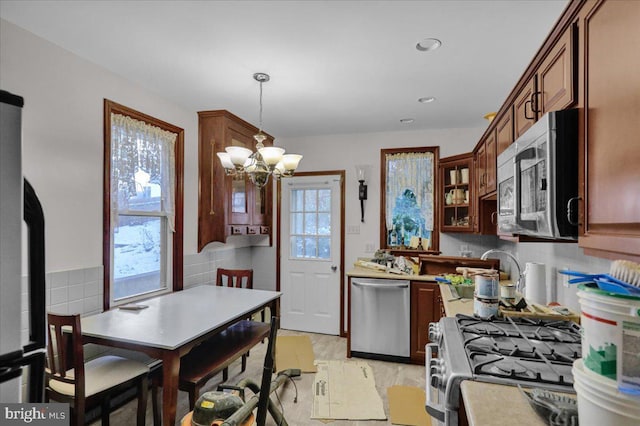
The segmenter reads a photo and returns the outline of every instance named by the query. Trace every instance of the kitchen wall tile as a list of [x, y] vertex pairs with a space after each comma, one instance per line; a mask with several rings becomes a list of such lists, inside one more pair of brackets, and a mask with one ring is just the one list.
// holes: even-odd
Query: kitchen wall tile
[[102, 297], [98, 296], [91, 296], [84, 299], [84, 307], [83, 312], [86, 314], [97, 313], [102, 311]]
[[69, 276], [68, 281], [68, 285], [73, 285], [80, 284], [85, 282], [85, 270], [87, 269], [76, 269], [74, 270], [70, 270], [68, 276]]
[[98, 281], [94, 281], [88, 282], [84, 284], [84, 296], [86, 297], [95, 296], [102, 293], [103, 291], [103, 284], [102, 280]]
[[59, 272], [55, 272], [51, 273], [51, 288], [59, 288], [68, 286], [69, 282], [69, 275], [68, 271], [57, 271]]
[[97, 267], [93, 267], [85, 269], [85, 280], [86, 282], [97, 281], [102, 281], [103, 279], [103, 266], [95, 266]]
[[51, 304], [54, 305], [64, 302], [68, 302], [68, 287], [62, 287], [58, 288], [52, 288], [51, 293]]
[[71, 314], [80, 314], [84, 313], [84, 299], [80, 299], [82, 300], [77, 300], [68, 302], [68, 312]]
[[71, 301], [75, 301], [82, 300], [84, 297], [84, 293], [85, 285], [86, 284], [83, 283], [75, 285], [70, 285], [68, 289], [68, 300]]
[[68, 314], [68, 304], [69, 303], [65, 302], [64, 303], [54, 304], [48, 307], [47, 311], [53, 313], [65, 315]]

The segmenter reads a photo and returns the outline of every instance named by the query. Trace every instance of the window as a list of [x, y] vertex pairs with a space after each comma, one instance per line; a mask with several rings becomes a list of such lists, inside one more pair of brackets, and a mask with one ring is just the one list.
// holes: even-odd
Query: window
[[291, 258], [318, 259], [331, 259], [331, 189], [295, 189], [291, 191], [290, 222], [291, 226], [290, 241], [291, 250], [290, 254]]
[[183, 130], [105, 99], [105, 113], [104, 234], [103, 254], [104, 262], [104, 309], [154, 294], [182, 289], [182, 186]]
[[400, 249], [413, 248], [422, 248], [422, 250], [437, 251], [439, 246], [436, 215], [438, 211], [434, 194], [437, 182], [437, 164], [439, 151], [438, 147], [386, 149], [381, 150], [381, 180], [383, 184], [381, 188], [381, 248]]

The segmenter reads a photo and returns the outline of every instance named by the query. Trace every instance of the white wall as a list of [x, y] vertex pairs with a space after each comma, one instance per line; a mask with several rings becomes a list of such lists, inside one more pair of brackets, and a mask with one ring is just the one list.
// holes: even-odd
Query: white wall
[[[299, 171], [313, 171], [346, 170], [345, 192], [345, 230], [352, 226], [359, 226], [359, 234], [345, 234], [345, 272], [349, 271], [358, 257], [372, 256], [374, 252], [366, 250], [367, 244], [379, 249], [380, 197], [380, 150], [384, 148], [394, 148], [428, 146], [440, 146], [440, 156], [443, 157], [471, 151], [484, 132], [485, 128], [473, 128], [469, 129], [448, 129], [362, 134], [348, 134], [286, 139], [276, 139], [275, 143], [292, 153], [299, 153], [305, 155], [299, 166]], [[263, 259], [275, 259], [275, 242], [272, 248], [253, 248], [254, 268], [258, 274], [275, 278], [275, 262], [267, 262]], [[356, 163], [370, 166], [370, 174], [365, 181], [368, 186], [368, 199], [365, 203], [365, 222], [361, 223], [360, 204], [358, 198], [358, 184], [355, 167]], [[257, 258], [263, 260], [256, 263]], [[274, 221], [276, 213], [274, 209]]]
[[42, 203], [46, 222], [46, 259], [48, 271], [69, 270], [102, 264], [103, 99], [107, 98], [185, 129], [185, 228], [184, 237], [186, 254], [196, 252], [197, 200], [197, 114], [165, 100], [159, 95], [143, 90], [120, 77], [32, 34], [6, 21], [0, 27], [0, 88], [24, 97], [23, 124], [23, 173], [34, 187]]

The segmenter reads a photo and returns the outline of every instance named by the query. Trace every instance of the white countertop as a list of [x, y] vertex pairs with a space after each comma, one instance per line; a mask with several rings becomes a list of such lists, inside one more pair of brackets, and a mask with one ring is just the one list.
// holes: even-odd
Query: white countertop
[[144, 309], [135, 311], [116, 308], [102, 313], [81, 318], [82, 335], [133, 343], [143, 346], [167, 349], [174, 349], [231, 321], [245, 316], [256, 309], [280, 297], [280, 292], [251, 289], [233, 288], [204, 285], [160, 296], [139, 302], [140, 305], [149, 305]]

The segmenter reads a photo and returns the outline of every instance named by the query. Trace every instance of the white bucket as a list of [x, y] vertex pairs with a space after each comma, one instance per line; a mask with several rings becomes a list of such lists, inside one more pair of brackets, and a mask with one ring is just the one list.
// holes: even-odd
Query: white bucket
[[637, 352], [640, 347], [640, 298], [636, 297], [602, 291], [594, 284], [581, 284], [578, 293], [581, 310], [582, 340], [582, 356], [585, 368], [611, 381], [620, 391], [630, 394], [640, 396], [640, 359]]
[[606, 425], [627, 426], [637, 426], [640, 422], [640, 398], [627, 395], [618, 391], [614, 382], [599, 375], [584, 367], [582, 358], [574, 362], [572, 371], [575, 391], [576, 389], [580, 426], [602, 426]]

